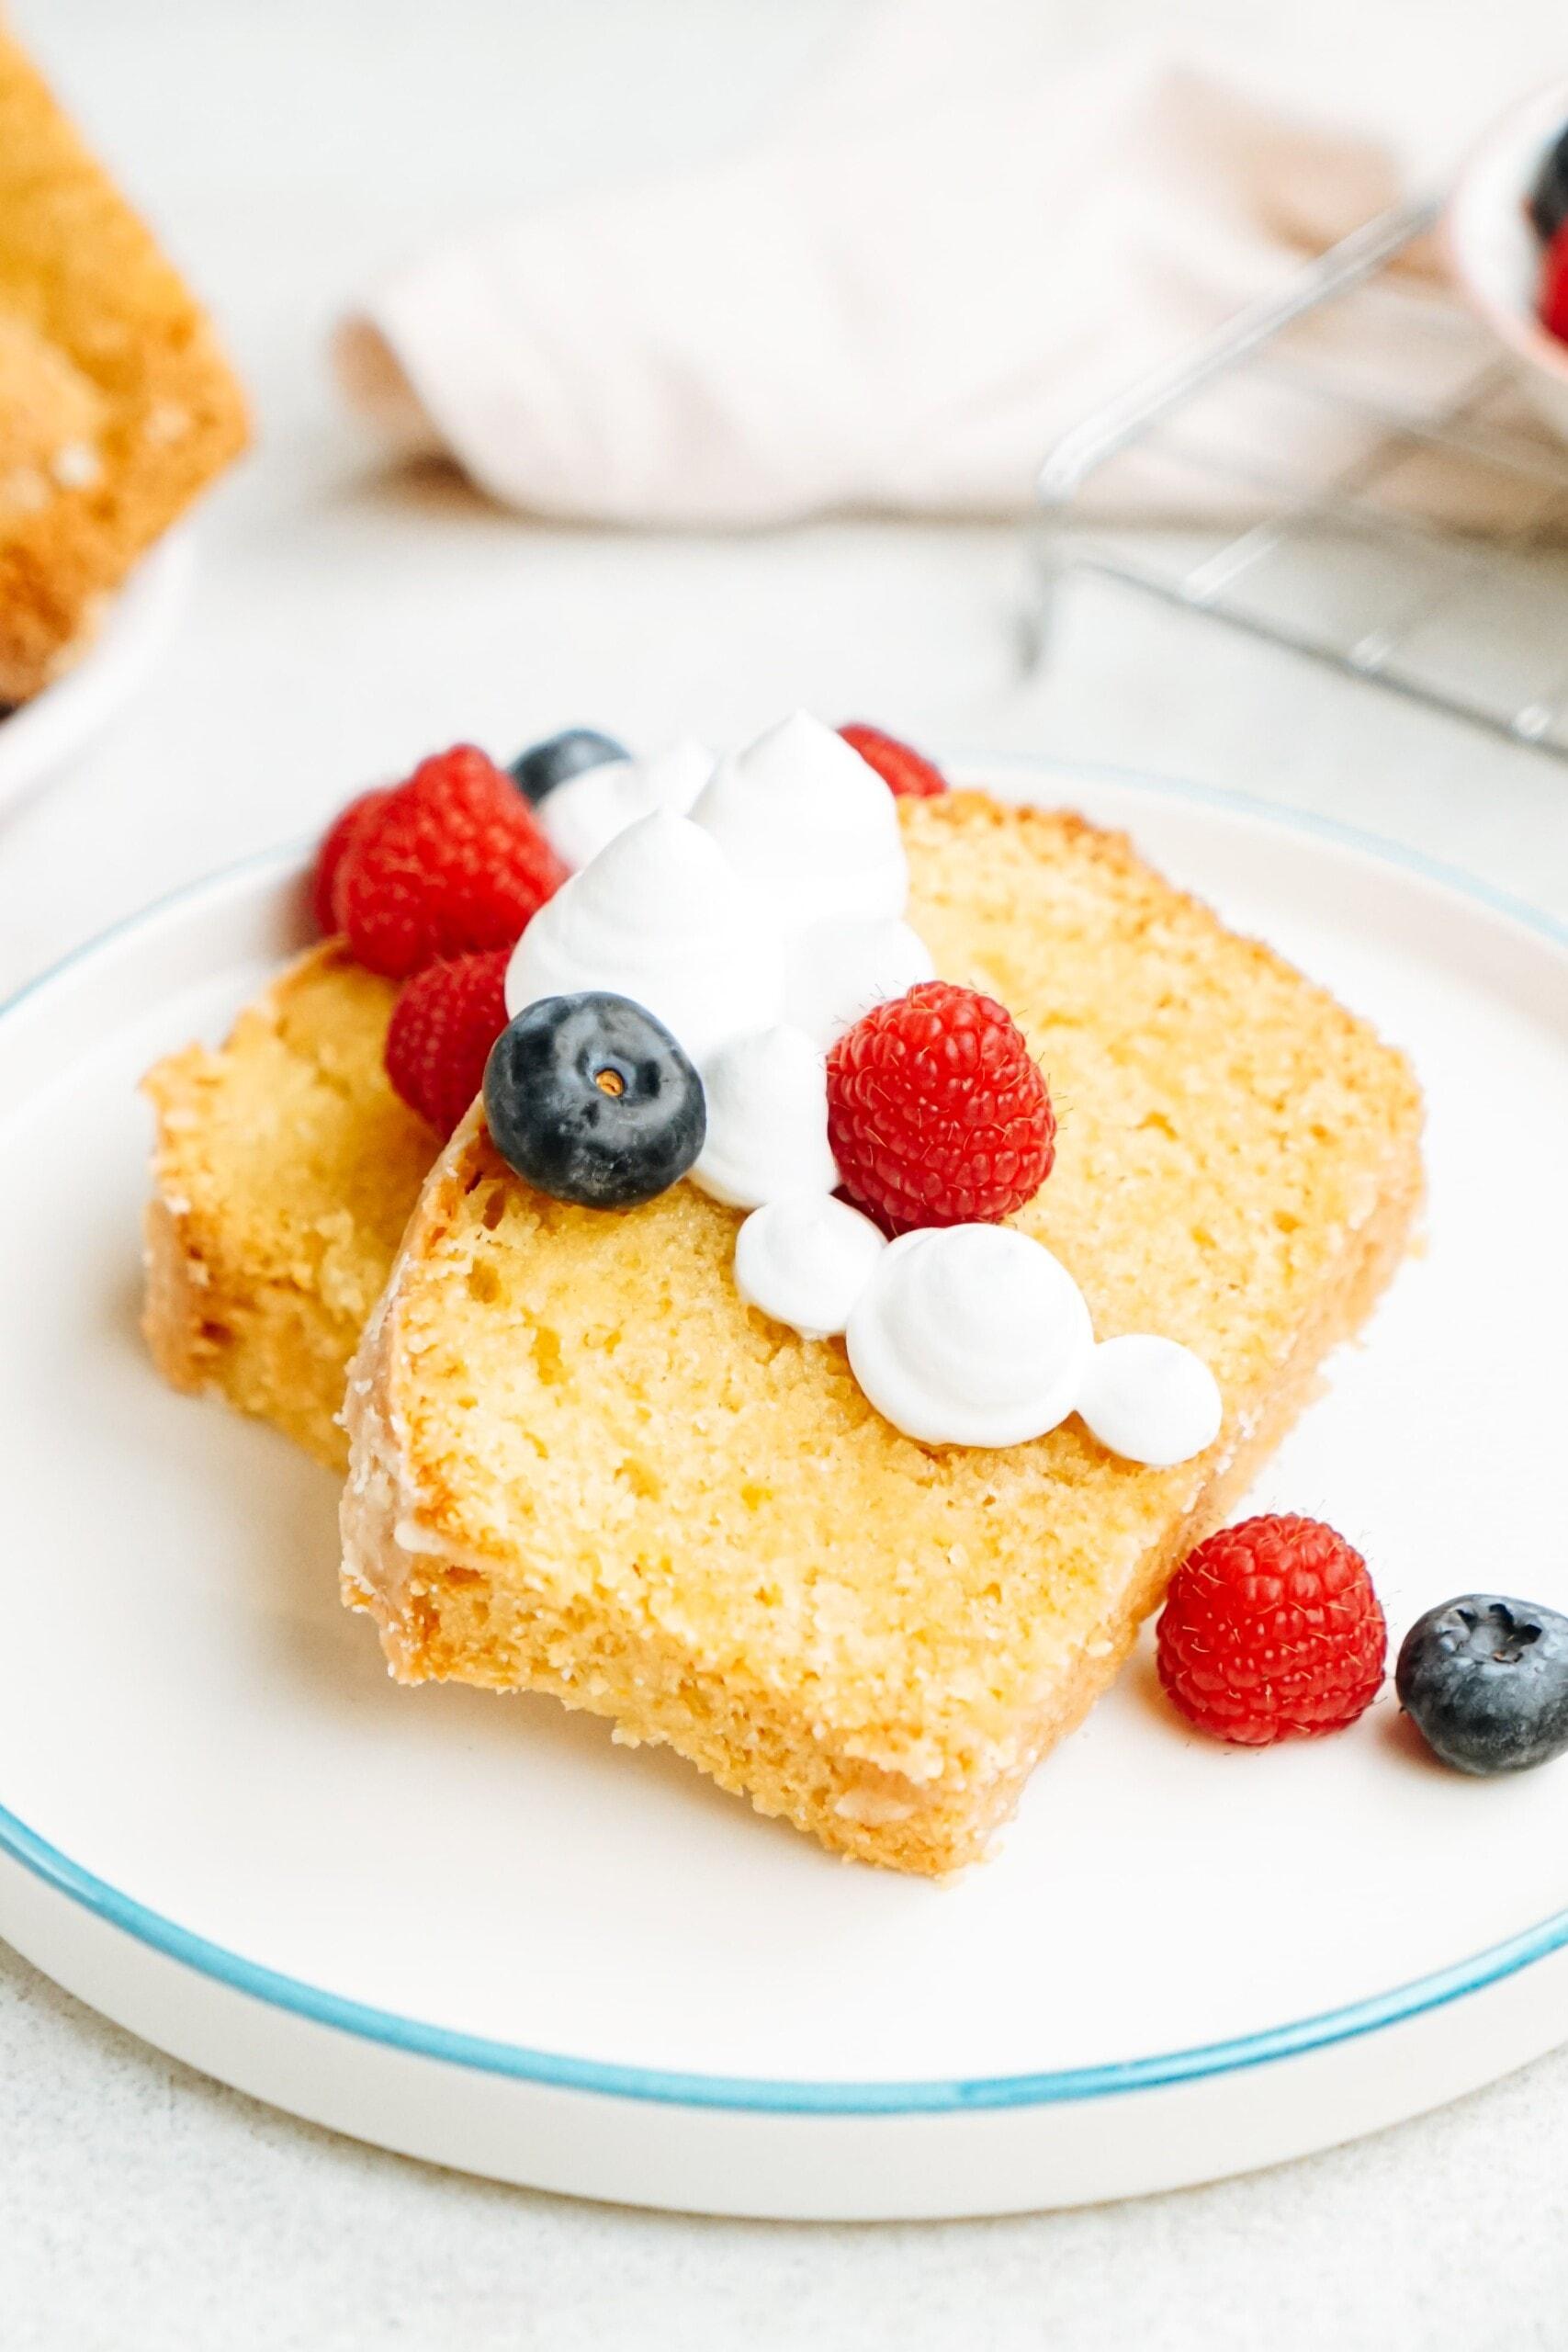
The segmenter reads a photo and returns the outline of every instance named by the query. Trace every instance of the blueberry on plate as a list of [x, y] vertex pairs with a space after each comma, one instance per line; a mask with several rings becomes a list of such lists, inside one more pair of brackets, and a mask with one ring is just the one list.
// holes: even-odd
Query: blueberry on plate
[[569, 729], [523, 752], [511, 764], [510, 773], [521, 792], [531, 804], [537, 807], [558, 786], [590, 769], [626, 760], [631, 756], [624, 745], [607, 735], [589, 729]]
[[1400, 1702], [1437, 1756], [1459, 1770], [1483, 1775], [1530, 1769], [1568, 1749], [1568, 1619], [1553, 1611], [1493, 1594], [1472, 1594], [1430, 1610], [1411, 1627], [1401, 1647], [1394, 1678]]
[[1564, 129], [1547, 149], [1531, 188], [1528, 205], [1529, 219], [1543, 240], [1550, 241], [1568, 218], [1568, 129]]
[[604, 1209], [632, 1207], [660, 1194], [688, 1171], [702, 1149], [707, 1129], [705, 1093], [696, 1069], [668, 1030], [642, 1006], [605, 991], [540, 999], [513, 1017], [491, 1051], [484, 1078], [484, 1102], [491, 1137], [505, 1160], [535, 1188], [562, 1201]]

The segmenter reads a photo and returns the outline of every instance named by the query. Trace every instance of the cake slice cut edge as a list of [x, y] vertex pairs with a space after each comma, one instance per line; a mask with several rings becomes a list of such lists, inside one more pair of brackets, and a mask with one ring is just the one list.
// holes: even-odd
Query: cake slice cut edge
[[160, 1061], [142, 1082], [156, 1114], [152, 1193], [145, 1213], [143, 1333], [157, 1368], [180, 1391], [216, 1394], [239, 1411], [271, 1423], [333, 1469], [346, 1467], [347, 1442], [339, 1419], [347, 1363], [382, 1287], [438, 1145], [434, 1134], [395, 1096], [384, 1073], [384, 1042], [396, 987], [354, 963], [343, 943], [332, 940], [299, 956], [238, 1017], [221, 1047], [193, 1045]]
[[1058, 1252], [1088, 1295], [1099, 1336], [1159, 1329], [1206, 1355], [1226, 1401], [1222, 1437], [1198, 1462], [1156, 1472], [1111, 1458], [1073, 1420], [1031, 1445], [1002, 1450], [924, 1448], [881, 1421], [850, 1377], [840, 1341], [804, 1341], [741, 1304], [728, 1267], [738, 1217], [687, 1186], [615, 1216], [542, 1200], [499, 1160], [476, 1112], [435, 1163], [347, 1383], [351, 1466], [343, 1509], [344, 1599], [373, 1615], [394, 1675], [542, 1690], [612, 1719], [618, 1740], [666, 1742], [726, 1787], [849, 1857], [938, 1876], [982, 1856], [1035, 1765], [1107, 1686], [1185, 1552], [1227, 1516], [1313, 1392], [1325, 1354], [1357, 1331], [1405, 1251], [1422, 1193], [1419, 1093], [1405, 1060], [1310, 981], [1143, 866], [1125, 842], [1074, 820], [961, 794], [901, 807], [912, 882], [911, 915], [945, 976], [988, 988], [1009, 1005], [1043, 1060], [1064, 1118], [1057, 1171], [1016, 1222]]

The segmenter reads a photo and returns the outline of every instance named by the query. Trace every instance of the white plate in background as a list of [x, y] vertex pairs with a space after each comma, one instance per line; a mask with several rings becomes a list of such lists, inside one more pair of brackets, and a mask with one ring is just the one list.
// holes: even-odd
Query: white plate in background
[[1449, 262], [1464, 295], [1513, 360], [1519, 381], [1541, 416], [1560, 434], [1568, 438], [1568, 345], [1546, 329], [1537, 312], [1544, 246], [1526, 209], [1547, 150], [1568, 126], [1568, 80], [1558, 80], [1515, 107], [1486, 133], [1461, 167], [1443, 216], [1442, 234]]
[[[998, 1860], [942, 1887], [841, 1863], [657, 1751], [615, 1748], [605, 1725], [542, 1699], [390, 1685], [372, 1630], [336, 1601], [335, 1481], [271, 1433], [163, 1388], [135, 1332], [145, 1124], [132, 1087], [158, 1052], [223, 1025], [298, 937], [295, 863], [271, 857], [181, 895], [73, 959], [0, 1017], [0, 1932], [76, 1995], [179, 2057], [276, 2104], [385, 2145], [496, 2177], [620, 2200], [778, 2217], [953, 2215], [1068, 2203], [1168, 2187], [1297, 2154], [1440, 2103], [1568, 2037], [1568, 1764], [1506, 1782], [1469, 1781], [1434, 1766], [1402, 1724], [1391, 1692], [1348, 1735], [1252, 1755], [1199, 1739], [1160, 1701], [1145, 1645], [1083, 1728], [1038, 1771]], [[1430, 1098], [1431, 1238], [1255, 1489], [1255, 1503], [1329, 1517], [1365, 1548], [1397, 1635], [1430, 1602], [1483, 1585], [1568, 1606], [1559, 1464], [1568, 1412], [1568, 1255], [1562, 1247], [1562, 1170], [1568, 1162], [1568, 945], [1557, 932], [1373, 843], [1216, 795], [1010, 763], [990, 779], [1128, 827], [1158, 864], [1292, 955], [1413, 1050]]]
[[117, 594], [97, 632], [80, 660], [55, 683], [0, 719], [0, 813], [50, 779], [93, 741], [138, 687], [156, 662], [188, 596], [193, 557], [189, 535], [182, 532], [166, 537], [141, 560]]

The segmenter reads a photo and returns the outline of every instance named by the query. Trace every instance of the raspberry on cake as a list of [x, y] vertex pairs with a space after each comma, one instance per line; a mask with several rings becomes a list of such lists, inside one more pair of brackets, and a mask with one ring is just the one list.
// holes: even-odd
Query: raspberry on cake
[[389, 799], [392, 787], [375, 787], [357, 796], [343, 808], [329, 828], [319, 847], [310, 884], [310, 910], [321, 935], [333, 936], [341, 928], [336, 901], [338, 875], [351, 849], [374, 821], [378, 810]]
[[895, 1233], [913, 1227], [998, 1220], [1031, 1201], [1052, 1170], [1056, 1124], [1045, 1083], [1015, 1023], [1001, 1005], [974, 990], [931, 980], [873, 1009], [835, 1043], [828, 1062], [829, 1139], [850, 1198]]
[[868, 724], [852, 721], [840, 727], [839, 733], [880, 775], [897, 797], [933, 797], [948, 790], [947, 780], [939, 768], [907, 743]]
[[404, 983], [392, 1013], [387, 1037], [386, 1067], [395, 1092], [444, 1138], [453, 1131], [479, 1091], [491, 1049], [505, 1026], [504, 983], [509, 950], [503, 948], [460, 956], [424, 967]]
[[509, 778], [475, 747], [461, 745], [423, 762], [409, 780], [355, 818], [352, 807], [323, 843], [322, 861], [335, 860], [331, 887], [332, 911], [357, 961], [371, 970], [400, 979], [436, 959], [512, 946], [529, 921], [566, 877], [566, 870]]

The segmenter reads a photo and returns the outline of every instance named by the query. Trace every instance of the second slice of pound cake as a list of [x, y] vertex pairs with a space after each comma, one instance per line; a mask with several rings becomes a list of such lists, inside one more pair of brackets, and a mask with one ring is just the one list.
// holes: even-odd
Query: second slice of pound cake
[[299, 956], [240, 1017], [221, 1048], [193, 1045], [160, 1061], [143, 1083], [157, 1115], [153, 1194], [147, 1210], [143, 1329], [156, 1364], [176, 1388], [218, 1394], [240, 1410], [271, 1422], [333, 1468], [347, 1462], [340, 1415], [346, 1364], [382, 1286], [436, 1148], [435, 1136], [395, 1096], [384, 1070], [384, 1045], [396, 989], [331, 941]]
[[1077, 820], [960, 793], [899, 804], [913, 922], [943, 976], [999, 998], [1046, 1074], [1061, 1118], [1055, 1171], [1010, 1224], [1050, 1248], [1087, 1297], [1098, 1338], [1157, 1331], [1204, 1358], [1224, 1398], [1221, 1435], [1197, 1459], [1153, 1469], [1109, 1453], [1076, 1418], [1017, 1445], [929, 1446], [901, 1433], [862, 1392], [840, 1339], [807, 1340], [744, 1303], [731, 1270], [739, 1216], [686, 1182], [615, 1215], [543, 1196], [502, 1160], [478, 1108], [434, 1165], [348, 1383], [352, 1463], [343, 1510], [345, 1598], [375, 1617], [394, 1674], [547, 1692], [612, 1719], [622, 1740], [666, 1742], [727, 1787], [852, 1857], [936, 1875], [979, 1857], [1037, 1761], [1103, 1690], [1186, 1551], [1225, 1516], [1306, 1400], [1326, 1352], [1358, 1329], [1404, 1251], [1421, 1193], [1419, 1093], [1406, 1060], [1316, 985], [1149, 870], [1123, 840]]

